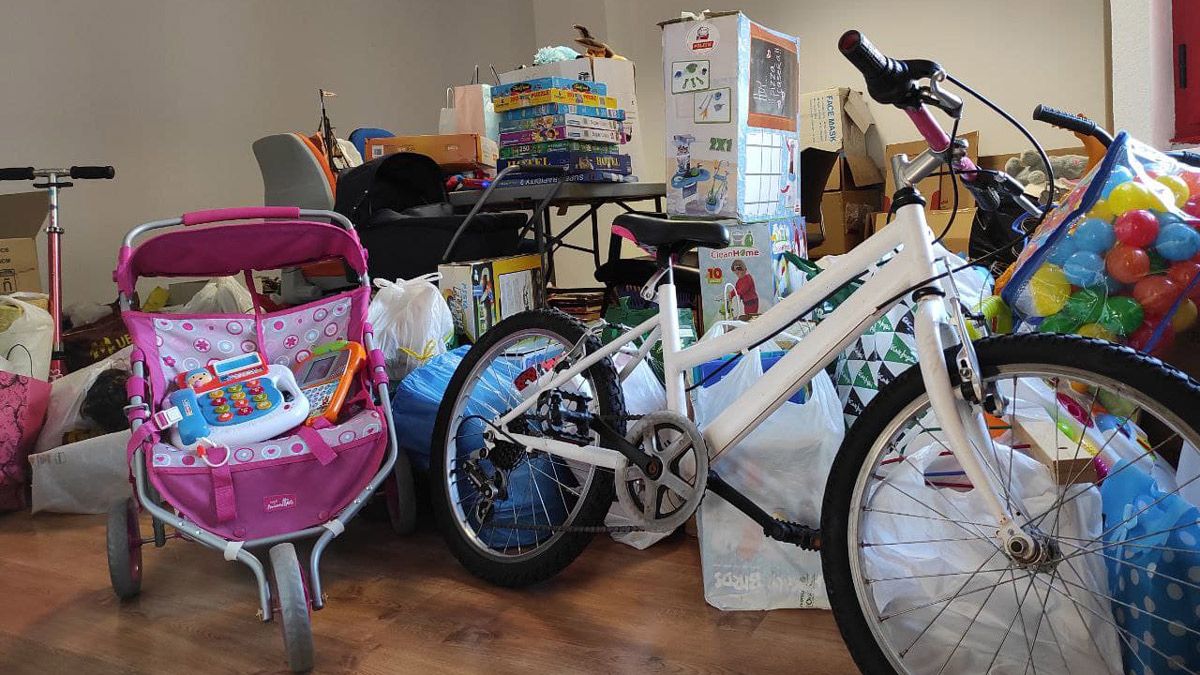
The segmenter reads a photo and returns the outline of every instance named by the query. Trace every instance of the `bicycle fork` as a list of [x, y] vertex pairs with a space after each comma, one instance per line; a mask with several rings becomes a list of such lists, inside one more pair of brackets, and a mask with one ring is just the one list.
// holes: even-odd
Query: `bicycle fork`
[[[945, 310], [946, 304], [959, 302], [953, 291], [946, 298], [939, 292], [928, 292], [918, 297], [915, 315], [915, 333], [919, 367], [927, 390], [931, 407], [937, 416], [939, 426], [947, 439], [950, 450], [977, 492], [982, 494], [988, 509], [997, 521], [997, 538], [1006, 554], [1019, 563], [1028, 564], [1036, 562], [1041, 554], [1038, 542], [1017, 523], [999, 496], [1001, 488], [983, 466], [979, 453], [988, 436], [986, 427], [964, 392], [978, 389], [978, 379], [981, 375], [971, 342], [966, 336], [960, 316], [957, 327], [951, 324]], [[943, 335], [951, 336], [958, 334], [960, 353], [956, 360], [960, 365], [960, 378], [966, 374], [972, 381], [955, 388], [945, 354]], [[964, 360], [975, 368], [973, 373], [964, 373], [962, 366]]]

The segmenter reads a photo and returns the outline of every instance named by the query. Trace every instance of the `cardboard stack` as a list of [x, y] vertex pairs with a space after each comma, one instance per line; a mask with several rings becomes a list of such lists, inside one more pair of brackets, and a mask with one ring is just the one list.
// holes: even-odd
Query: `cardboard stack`
[[700, 18], [681, 18], [660, 23], [664, 56], [667, 211], [670, 217], [727, 219], [734, 244], [726, 250], [699, 249], [704, 327], [724, 318], [748, 319], [764, 312], [788, 292], [782, 252], [805, 254], [800, 215], [799, 174], [799, 39], [763, 27], [739, 12], [707, 12]]
[[[607, 84], [556, 77], [543, 77], [492, 87], [493, 104], [500, 118], [500, 155], [498, 170], [510, 166], [560, 166], [565, 168], [569, 182], [624, 182], [632, 172], [631, 156], [620, 152], [625, 139], [623, 125], [624, 111], [618, 108], [615, 98], [607, 95]], [[557, 180], [552, 177], [518, 177], [510, 180], [518, 184]]]

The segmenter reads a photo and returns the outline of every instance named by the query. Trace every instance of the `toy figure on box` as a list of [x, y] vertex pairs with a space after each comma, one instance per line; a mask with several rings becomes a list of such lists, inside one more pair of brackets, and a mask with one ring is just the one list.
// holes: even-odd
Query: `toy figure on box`
[[683, 202], [694, 198], [697, 192], [697, 185], [709, 178], [710, 174], [707, 170], [698, 166], [693, 166], [691, 162], [691, 143], [695, 141], [695, 137], [691, 135], [675, 135], [677, 170], [671, 180], [671, 186], [681, 190]]
[[729, 292], [731, 302], [734, 295], [740, 301], [742, 308], [739, 318], [751, 317], [759, 314], [759, 299], [753, 276], [749, 275], [745, 261], [738, 259], [733, 261], [730, 268], [736, 277], [736, 281]]

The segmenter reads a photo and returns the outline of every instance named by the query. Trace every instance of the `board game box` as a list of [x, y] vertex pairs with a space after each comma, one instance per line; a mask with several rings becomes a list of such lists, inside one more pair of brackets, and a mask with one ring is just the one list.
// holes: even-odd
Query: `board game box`
[[607, 95], [607, 85], [602, 82], [595, 82], [559, 77], [542, 77], [508, 84], [491, 85], [491, 93], [493, 98], [526, 93], [550, 89], [563, 89], [577, 92], [590, 93], [602, 96]]
[[503, 112], [516, 109], [549, 104], [557, 104], [580, 105], [604, 109], [617, 109], [616, 98], [608, 96], [555, 88], [497, 97], [493, 98], [494, 107], [497, 112]]
[[551, 141], [512, 145], [500, 149], [500, 158], [509, 158], [560, 151], [579, 152], [586, 152], [602, 154], [618, 154], [620, 145], [611, 143], [571, 140], [557, 140]]
[[572, 114], [560, 114], [522, 119], [508, 119], [501, 122], [498, 129], [502, 132], [517, 131], [531, 129], [564, 126], [585, 128], [618, 132], [621, 131], [621, 122], [617, 120]]
[[562, 126], [563, 127], [545, 127], [500, 133], [500, 146], [505, 146], [559, 140], [581, 140], [616, 144], [621, 141], [620, 135], [614, 131]]
[[509, 165], [524, 166], [564, 166], [568, 172], [599, 171], [621, 174], [629, 174], [631, 170], [630, 159], [628, 155], [619, 155], [591, 153], [567, 152], [552, 152], [537, 156], [502, 159], [498, 161], [498, 168], [502, 169]]

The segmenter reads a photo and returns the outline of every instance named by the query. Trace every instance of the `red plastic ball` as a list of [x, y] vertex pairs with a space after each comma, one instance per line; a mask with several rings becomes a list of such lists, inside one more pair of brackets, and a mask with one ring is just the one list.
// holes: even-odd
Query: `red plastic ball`
[[1120, 283], [1133, 284], [1148, 274], [1150, 267], [1150, 258], [1145, 249], [1118, 244], [1111, 249], [1105, 259], [1107, 272]]
[[1183, 211], [1190, 216], [1200, 218], [1200, 198], [1193, 198], [1188, 200], [1182, 208]]
[[1143, 308], [1147, 315], [1158, 317], [1165, 315], [1170, 309], [1179, 295], [1180, 287], [1167, 277], [1161, 275], [1145, 276], [1134, 285], [1132, 295]]
[[[1200, 262], [1196, 262], [1193, 258], [1193, 260], [1176, 262], [1171, 265], [1167, 273], [1167, 277], [1176, 284], [1178, 288], [1181, 292], [1188, 287], [1192, 280], [1200, 276]], [[1200, 280], [1192, 289], [1188, 296], [1195, 301], [1200, 297]]]
[[1188, 169], [1181, 172], [1178, 177], [1182, 179], [1187, 185], [1192, 194], [1200, 194], [1200, 171]]
[[1142, 248], [1148, 246], [1154, 242], [1159, 230], [1159, 223], [1151, 211], [1143, 209], [1138, 209], [1126, 212], [1117, 218], [1114, 227], [1116, 237], [1119, 242], [1128, 246]]
[[[1151, 339], [1159, 324], [1158, 321], [1146, 320], [1129, 338], [1127, 344], [1136, 350], [1146, 352]], [[1167, 323], [1152, 350], [1147, 353], [1161, 357], [1171, 349], [1175, 339], [1175, 332], [1169, 323]]]

